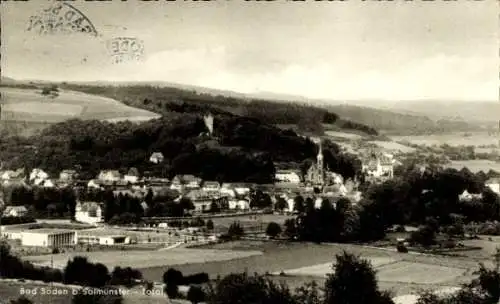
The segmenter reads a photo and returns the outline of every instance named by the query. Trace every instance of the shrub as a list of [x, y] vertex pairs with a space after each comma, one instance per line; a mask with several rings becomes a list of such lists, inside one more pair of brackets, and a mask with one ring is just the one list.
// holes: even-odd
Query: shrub
[[408, 248], [403, 244], [401, 243], [397, 245], [397, 251], [401, 253], [408, 253]]
[[187, 294], [187, 300], [191, 302], [193, 304], [197, 304], [205, 300], [205, 293], [200, 286], [195, 286], [190, 286], [189, 290]]
[[436, 243], [436, 238], [435, 240], [436, 235], [435, 231], [430, 225], [426, 225], [421, 227], [416, 231], [412, 232], [410, 238], [410, 242], [413, 244], [417, 244], [422, 245], [422, 246], [427, 248]]
[[266, 235], [267, 235], [272, 238], [274, 238], [281, 234], [282, 230], [280, 225], [274, 222], [272, 222], [268, 224], [266, 231]]

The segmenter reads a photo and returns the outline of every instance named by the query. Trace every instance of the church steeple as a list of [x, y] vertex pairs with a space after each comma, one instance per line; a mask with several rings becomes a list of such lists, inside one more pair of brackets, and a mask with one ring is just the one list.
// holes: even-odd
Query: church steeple
[[317, 161], [318, 177], [318, 182], [323, 185], [324, 183], [324, 166], [323, 159], [322, 144], [320, 139], [319, 144], [319, 149], [317, 157]]

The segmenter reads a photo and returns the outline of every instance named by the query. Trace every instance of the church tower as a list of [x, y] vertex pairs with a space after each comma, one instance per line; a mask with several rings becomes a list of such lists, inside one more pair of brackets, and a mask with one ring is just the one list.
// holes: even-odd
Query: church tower
[[322, 144], [320, 140], [319, 145], [319, 149], [317, 157], [317, 164], [318, 184], [323, 185], [324, 185], [325, 174], [324, 170], [324, 166], [322, 148]]

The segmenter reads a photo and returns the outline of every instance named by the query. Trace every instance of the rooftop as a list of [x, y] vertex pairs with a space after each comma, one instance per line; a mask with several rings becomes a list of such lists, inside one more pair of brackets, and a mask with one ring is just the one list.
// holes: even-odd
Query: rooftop
[[41, 228], [37, 229], [27, 229], [22, 232], [41, 234], [54, 234], [63, 233], [76, 232], [75, 230], [65, 229], [47, 228]]

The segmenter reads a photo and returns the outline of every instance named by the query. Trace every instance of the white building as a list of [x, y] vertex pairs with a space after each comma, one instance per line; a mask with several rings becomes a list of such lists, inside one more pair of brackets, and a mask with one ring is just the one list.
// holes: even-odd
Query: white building
[[200, 188], [202, 180], [202, 179], [193, 175], [188, 174], [186, 175], [178, 175], [173, 178], [171, 184], [170, 189], [179, 191], [183, 191], [185, 189], [183, 188], [190, 189], [196, 189]]
[[466, 190], [465, 189], [463, 193], [459, 195], [459, 200], [462, 201], [471, 201], [473, 199], [478, 199], [482, 198], [482, 193], [476, 194], [470, 193]]
[[246, 200], [241, 200], [231, 199], [228, 201], [229, 205], [229, 209], [246, 210], [250, 209], [250, 203]]
[[160, 152], [154, 152], [150, 157], [149, 161], [152, 163], [157, 164], [162, 163], [164, 160], [164, 155]]
[[135, 168], [130, 168], [128, 172], [124, 177], [124, 179], [125, 181], [130, 183], [133, 184], [137, 183], [139, 180], [139, 173], [137, 169]]
[[248, 195], [250, 193], [251, 189], [250, 187], [244, 184], [233, 184], [234, 188], [233, 188], [236, 194], [241, 196]]
[[367, 163], [363, 164], [362, 170], [366, 175], [371, 176], [377, 178], [385, 177], [389, 178], [393, 178], [394, 173], [394, 164], [397, 162], [392, 158], [388, 157], [384, 155], [383, 157], [376, 157], [376, 159], [372, 159]]
[[51, 188], [55, 187], [54, 182], [50, 179], [46, 179], [42, 180], [38, 185], [41, 187], [46, 188]]
[[78, 235], [78, 243], [83, 244], [96, 244], [105, 245], [126, 244], [130, 244], [130, 237], [123, 235], [110, 235], [106, 236], [84, 235]]
[[220, 192], [221, 196], [225, 196], [233, 198], [237, 195], [236, 194], [234, 190], [229, 188], [224, 187], [220, 189]]
[[202, 190], [207, 192], [218, 191], [220, 190], [220, 185], [218, 182], [214, 181], [206, 181], [203, 183]]
[[296, 183], [300, 183], [301, 181], [300, 175], [295, 171], [291, 170], [277, 170], [275, 175], [275, 179], [277, 182]]
[[3, 216], [8, 217], [22, 217], [27, 215], [28, 211], [26, 207], [24, 206], [7, 206], [3, 213]]
[[61, 171], [59, 175], [59, 179], [63, 181], [70, 181], [76, 178], [78, 174], [77, 173], [75, 170], [67, 169], [62, 171]]
[[105, 181], [115, 182], [121, 180], [121, 174], [116, 170], [106, 170], [100, 172], [97, 178], [98, 180]]
[[498, 194], [500, 194], [500, 179], [498, 178], [491, 178], [485, 182], [485, 185], [488, 187], [494, 192]]
[[51, 247], [55, 247], [72, 246], [77, 244], [77, 235], [76, 231], [60, 229], [32, 229], [30, 230], [26, 230], [21, 232], [21, 242], [22, 246], [32, 246]]
[[75, 209], [75, 220], [79, 222], [91, 224], [95, 224], [99, 223], [104, 222], [103, 204], [94, 202], [77, 202]]
[[32, 170], [29, 176], [29, 180], [35, 184], [35, 185], [39, 185], [40, 184], [49, 177], [49, 175], [41, 169], [36, 168]]
[[98, 189], [102, 189], [101, 185], [100, 184], [97, 180], [93, 179], [91, 180], [87, 183], [87, 187], [89, 188]]

